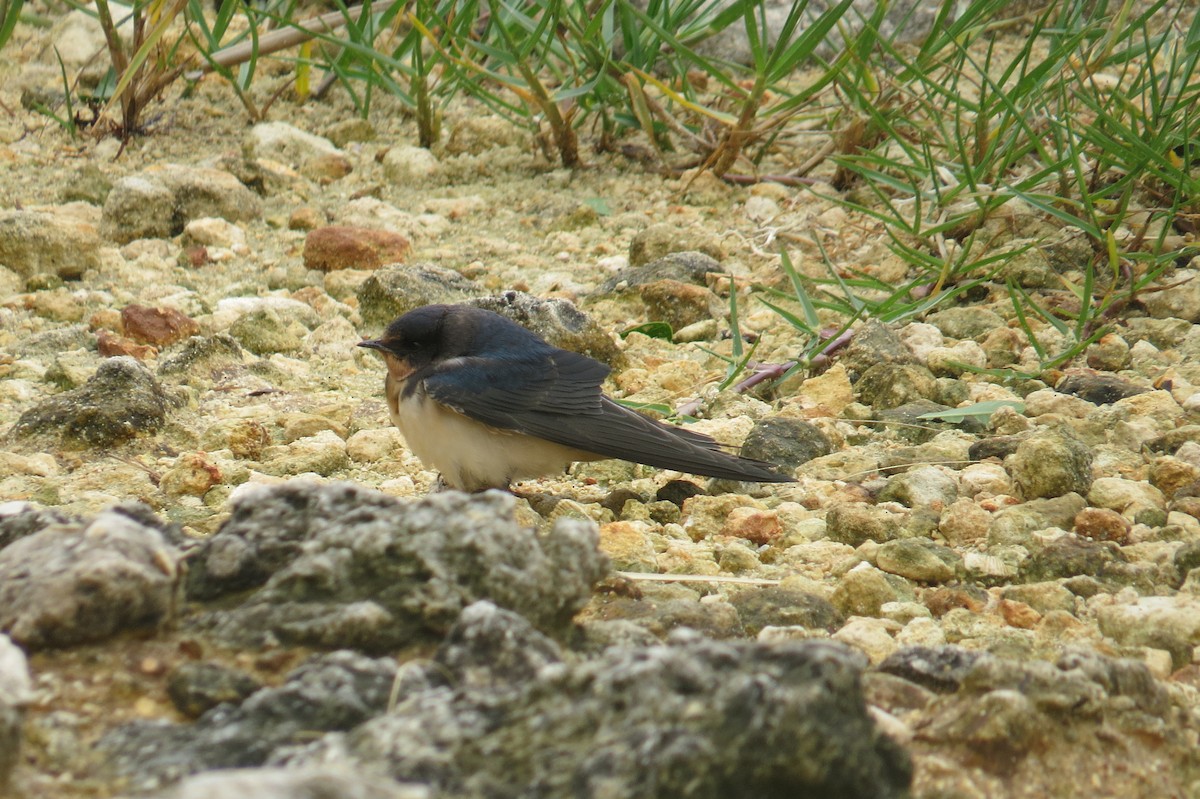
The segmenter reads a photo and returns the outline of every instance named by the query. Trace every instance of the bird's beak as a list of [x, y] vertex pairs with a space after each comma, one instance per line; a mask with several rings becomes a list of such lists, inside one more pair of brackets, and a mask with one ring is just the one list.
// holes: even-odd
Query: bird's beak
[[373, 340], [369, 339], [366, 339], [359, 342], [356, 346], [377, 350], [383, 352], [388, 351], [383, 341], [378, 339]]

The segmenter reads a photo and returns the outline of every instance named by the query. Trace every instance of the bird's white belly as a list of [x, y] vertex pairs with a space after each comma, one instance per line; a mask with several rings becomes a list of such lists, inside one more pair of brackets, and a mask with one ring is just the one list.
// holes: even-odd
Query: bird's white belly
[[406, 398], [389, 397], [392, 420], [403, 435], [409, 448], [426, 466], [439, 471], [447, 486], [466, 491], [476, 491], [488, 488], [507, 488], [513, 480], [560, 472], [572, 461], [596, 459], [595, 455], [533, 437], [488, 426], [438, 404], [418, 390]]

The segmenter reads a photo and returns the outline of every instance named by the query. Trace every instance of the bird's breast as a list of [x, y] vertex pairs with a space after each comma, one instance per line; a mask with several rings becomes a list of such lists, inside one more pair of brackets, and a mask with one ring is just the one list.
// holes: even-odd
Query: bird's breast
[[386, 383], [386, 393], [391, 419], [404, 437], [409, 449], [429, 468], [440, 472], [445, 483], [453, 488], [470, 491], [492, 488], [507, 488], [512, 481], [561, 471], [572, 461], [596, 459], [594, 455], [513, 431], [499, 429], [479, 422], [433, 400], [424, 390], [420, 380], [395, 379], [390, 371]]

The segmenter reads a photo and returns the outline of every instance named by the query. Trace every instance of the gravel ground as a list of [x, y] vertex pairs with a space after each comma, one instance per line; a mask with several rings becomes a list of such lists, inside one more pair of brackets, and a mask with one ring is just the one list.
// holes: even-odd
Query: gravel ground
[[[66, 40], [62, 26], [8, 46], [0, 144], [0, 631], [0, 789], [42, 798], [143, 794], [261, 796], [633, 796], [1200, 797], [1200, 664], [1200, 264], [1182, 262], [1077, 361], [1034, 380], [1006, 380], [968, 371], [966, 366], [1033, 370], [1038, 355], [1018, 328], [1002, 282], [899, 327], [865, 321], [830, 362], [773, 390], [717, 391], [731, 350], [728, 292], [741, 291], [741, 331], [757, 341], [756, 361], [786, 363], [805, 342], [747, 290], [785, 282], [770, 243], [785, 240], [801, 272], [822, 277], [821, 247], [836, 266], [898, 284], [908, 275], [876, 224], [812, 193], [775, 186], [731, 187], [709, 176], [661, 177], [620, 156], [588, 152], [584, 169], [556, 169], [521, 131], [467, 103], [447, 109], [444, 142], [431, 153], [414, 148], [415, 123], [381, 97], [368, 125], [336, 91], [325, 104], [280, 103], [257, 125], [215, 80], [165, 103], [144, 138], [76, 140], [22, 103], [22, 93], [53, 91], [59, 72], [47, 43]], [[386, 417], [379, 359], [354, 345], [400, 312], [433, 301], [473, 301], [522, 319], [556, 342], [611, 364], [611, 395], [694, 410], [695, 429], [795, 472], [792, 485], [729, 484], [609, 460], [517, 486], [517, 495], [427, 495], [437, 478], [408, 453]], [[1043, 298], [1088, 255], [1081, 238], [1012, 203], [993, 222], [997, 246], [1022, 250], [1010, 273]], [[1009, 403], [988, 416], [921, 418], [923, 414], [992, 400]], [[672, 324], [674, 341], [625, 330], [654, 320]], [[268, 96], [287, 76], [267, 73], [255, 89]]]

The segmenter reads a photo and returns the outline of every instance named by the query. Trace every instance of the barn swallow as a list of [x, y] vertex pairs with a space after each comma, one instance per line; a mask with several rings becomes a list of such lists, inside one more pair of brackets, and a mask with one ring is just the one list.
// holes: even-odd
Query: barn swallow
[[513, 480], [561, 472], [572, 462], [617, 458], [665, 469], [736, 480], [787, 483], [793, 479], [774, 470], [772, 464], [727, 454], [713, 438], [654, 420], [618, 404], [602, 393], [601, 384], [611, 369], [586, 356], [552, 346], [527, 329], [498, 314], [471, 306], [438, 304], [420, 307], [392, 321], [381, 338], [361, 341], [358, 346], [380, 351], [387, 365], [385, 389], [391, 419], [403, 434], [411, 451], [427, 466], [439, 471], [445, 486], [471, 492], [494, 488], [507, 489]]

